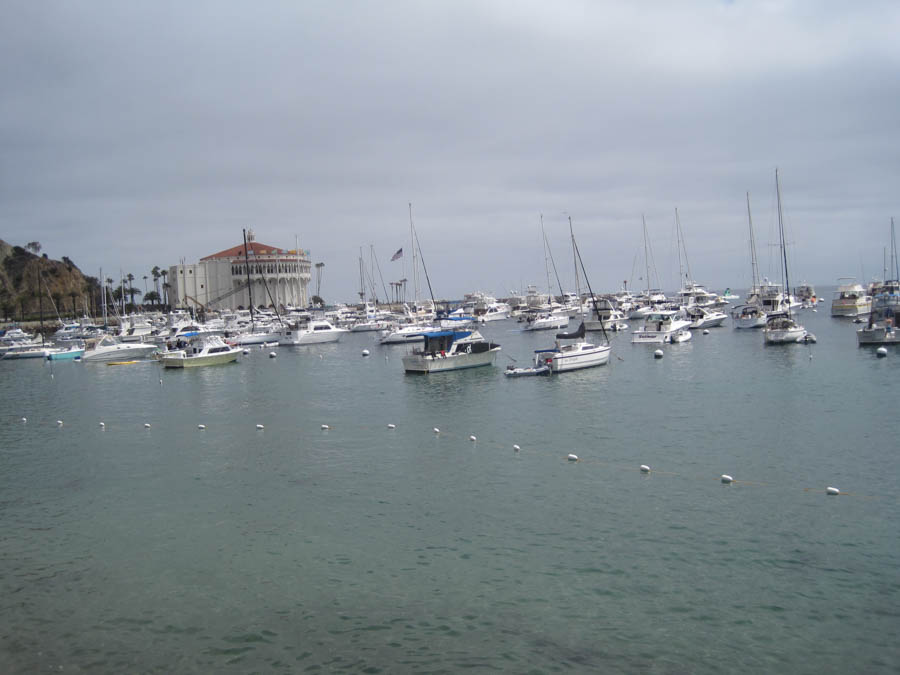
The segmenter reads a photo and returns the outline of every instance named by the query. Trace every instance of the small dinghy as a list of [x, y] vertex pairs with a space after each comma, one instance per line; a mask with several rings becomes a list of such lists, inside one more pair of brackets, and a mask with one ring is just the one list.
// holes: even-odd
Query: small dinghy
[[511, 377], [516, 377], [542, 375], [547, 375], [552, 371], [548, 365], [544, 365], [528, 367], [516, 367], [509, 365], [504, 372], [505, 375]]

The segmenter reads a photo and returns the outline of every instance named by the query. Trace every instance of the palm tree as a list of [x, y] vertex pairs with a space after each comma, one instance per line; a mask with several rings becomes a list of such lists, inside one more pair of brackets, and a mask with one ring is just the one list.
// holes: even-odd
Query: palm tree
[[151, 275], [154, 281], [154, 289], [158, 295], [160, 291], [159, 284], [159, 279], [162, 275], [159, 267], [155, 265], [151, 271]]
[[169, 303], [168, 292], [169, 284], [168, 286], [167, 280], [168, 272], [165, 270], [161, 270], [160, 274], [163, 280], [163, 293], [164, 303], [167, 307]]
[[144, 302], [148, 302], [152, 304], [159, 305], [160, 299], [159, 294], [155, 291], [150, 290], [143, 297]]
[[132, 284], [135, 279], [133, 274], [130, 273], [125, 276], [128, 282], [128, 288], [124, 291], [129, 294], [131, 300], [132, 310], [133, 312], [134, 304], [134, 298], [135, 292], [139, 292], [137, 289], [133, 288]]

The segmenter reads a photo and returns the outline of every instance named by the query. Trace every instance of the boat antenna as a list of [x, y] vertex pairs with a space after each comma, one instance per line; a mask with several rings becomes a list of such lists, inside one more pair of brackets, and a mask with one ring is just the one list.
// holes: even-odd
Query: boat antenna
[[248, 254], [247, 235], [246, 229], [243, 229], [243, 236], [245, 259], [245, 266], [247, 274], [247, 279], [249, 303], [251, 318], [251, 330], [255, 330], [254, 307], [252, 297], [252, 285], [250, 273], [250, 267]]
[[571, 217], [569, 219], [570, 231], [574, 251], [580, 265], [585, 282], [594, 307], [595, 314], [600, 322], [602, 332], [606, 343], [609, 344], [609, 338], [604, 326], [598, 309], [595, 295], [593, 293], [586, 271], [584, 267], [582, 258], [573, 234], [572, 228]]

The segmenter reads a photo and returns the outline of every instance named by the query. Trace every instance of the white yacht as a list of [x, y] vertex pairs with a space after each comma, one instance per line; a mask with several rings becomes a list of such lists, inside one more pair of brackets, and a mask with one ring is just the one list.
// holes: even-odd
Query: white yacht
[[380, 344], [402, 344], [410, 342], [419, 342], [424, 341], [424, 334], [426, 333], [439, 331], [439, 327], [429, 324], [412, 322], [408, 323], [398, 324], [382, 331], [379, 341]]
[[566, 314], [540, 313], [533, 315], [526, 319], [523, 330], [527, 331], [548, 330], [552, 329], [556, 330], [567, 327], [569, 322], [569, 316]]
[[85, 351], [81, 358], [87, 362], [103, 362], [142, 359], [148, 357], [158, 349], [157, 345], [144, 343], [122, 343], [110, 336], [105, 336], [100, 338], [86, 341]]
[[421, 349], [415, 348], [402, 358], [404, 370], [410, 372], [431, 373], [493, 365], [497, 354], [501, 349], [500, 345], [485, 340], [478, 331], [439, 331], [423, 333], [424, 344]]
[[46, 359], [49, 355], [51, 351], [49, 345], [45, 346], [40, 343], [28, 341], [24, 341], [18, 344], [14, 344], [5, 349], [0, 357], [5, 360], [36, 358]]
[[690, 323], [689, 328], [694, 329], [703, 329], [720, 326], [727, 318], [727, 314], [699, 305], [691, 305], [684, 308], [683, 310]]
[[337, 328], [329, 321], [322, 319], [315, 319], [303, 324], [290, 324], [276, 332], [278, 336], [278, 344], [282, 346], [290, 346], [336, 342], [340, 339], [341, 335], [349, 331], [347, 329]]
[[585, 341], [585, 335], [586, 327], [583, 321], [577, 330], [571, 333], [557, 333], [556, 338], [556, 345], [551, 349], [535, 350], [535, 369], [543, 365], [547, 366], [552, 373], [558, 373], [604, 365], [608, 363], [610, 356], [611, 348], [609, 344], [595, 344]]
[[215, 335], [199, 336], [192, 338], [184, 349], [168, 352], [161, 356], [160, 361], [165, 368], [183, 368], [216, 365], [237, 361], [238, 354], [243, 350], [237, 347], [233, 347], [225, 343], [222, 337]]
[[852, 277], [843, 277], [838, 280], [842, 282], [834, 293], [831, 308], [831, 316], [855, 317], [868, 314], [872, 311], [872, 298], [867, 293], [865, 288]]
[[629, 327], [625, 322], [626, 316], [621, 310], [617, 308], [615, 299], [606, 297], [598, 297], [595, 301], [588, 304], [587, 310], [592, 318], [584, 320], [586, 331], [618, 331], [625, 330]]
[[511, 307], [506, 303], [494, 302], [486, 305], [482, 313], [478, 313], [477, 307], [476, 312], [477, 320], [481, 323], [508, 319], [510, 317]]
[[690, 333], [689, 328], [690, 322], [680, 317], [679, 312], [672, 310], [653, 310], [643, 321], [642, 327], [632, 333], [632, 343], [658, 343], [682, 342], [690, 339]]
[[767, 315], [758, 304], [746, 304], [735, 307], [732, 311], [731, 314], [735, 328], [748, 329], [757, 328], [761, 328], [765, 326]]
[[884, 282], [874, 289], [873, 305], [866, 324], [856, 332], [859, 346], [868, 345], [893, 344], [900, 343], [900, 332], [897, 328], [897, 317], [900, 312], [900, 281], [890, 280]]

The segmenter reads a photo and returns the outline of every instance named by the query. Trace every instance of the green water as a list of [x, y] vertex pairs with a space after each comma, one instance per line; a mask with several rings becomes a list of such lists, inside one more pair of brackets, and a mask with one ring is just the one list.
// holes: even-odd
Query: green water
[[[514, 321], [490, 323], [481, 332], [504, 346], [497, 367], [425, 376], [403, 375], [400, 358], [406, 347], [380, 347], [369, 334], [349, 334], [339, 344], [277, 352], [255, 350], [237, 364], [189, 371], [162, 371], [154, 362], [129, 366], [20, 361], [0, 363], [0, 586], [2, 601], [0, 672], [22, 672], [499, 672], [796, 673], [896, 671], [900, 666], [900, 595], [896, 388], [900, 350], [883, 359], [856, 347], [852, 323], [830, 319], [826, 310], [801, 316], [819, 344], [764, 348], [761, 333], [722, 327], [652, 357], [655, 346], [632, 346], [628, 334], [615, 335], [610, 366], [545, 378], [505, 379], [502, 366], [550, 343], [551, 334], [520, 334]], [[826, 497], [827, 485], [849, 494]]]

